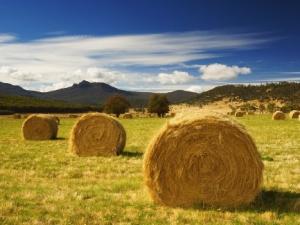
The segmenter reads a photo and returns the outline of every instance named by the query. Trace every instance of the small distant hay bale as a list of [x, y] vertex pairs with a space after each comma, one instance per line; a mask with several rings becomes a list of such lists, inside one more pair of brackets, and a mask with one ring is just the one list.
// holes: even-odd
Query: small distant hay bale
[[67, 117], [72, 118], [78, 118], [79, 116], [75, 114], [69, 114], [69, 116]]
[[21, 119], [22, 118], [21, 114], [13, 114], [13, 119]]
[[152, 141], [149, 145], [146, 151], [143, 162], [144, 180], [151, 197], [156, 203], [173, 207], [182, 206], [186, 207], [196, 204], [202, 204], [225, 207], [233, 207], [246, 204], [252, 202], [260, 191], [263, 174], [263, 164], [254, 142], [251, 137], [242, 126], [231, 120], [227, 117], [216, 115], [185, 115], [185, 117], [176, 118], [169, 121]]
[[299, 118], [300, 112], [300, 111], [296, 110], [292, 110], [289, 114], [289, 116], [291, 119], [295, 119]]
[[69, 150], [79, 156], [110, 156], [119, 155], [123, 151], [126, 141], [126, 133], [123, 127], [117, 120], [112, 117], [102, 113], [91, 113], [83, 116], [79, 119], [73, 127], [69, 143]]
[[235, 117], [243, 117], [245, 114], [245, 112], [243, 111], [236, 111], [235, 113]]
[[127, 119], [132, 119], [133, 117], [131, 113], [125, 113], [119, 116], [122, 118]]
[[272, 118], [274, 120], [285, 120], [285, 118], [286, 118], [284, 113], [281, 111], [277, 111], [273, 113]]
[[35, 114], [37, 115], [31, 115], [23, 122], [22, 129], [23, 138], [27, 140], [46, 140], [55, 139], [57, 136], [58, 128], [57, 123], [51, 116], [43, 115]]

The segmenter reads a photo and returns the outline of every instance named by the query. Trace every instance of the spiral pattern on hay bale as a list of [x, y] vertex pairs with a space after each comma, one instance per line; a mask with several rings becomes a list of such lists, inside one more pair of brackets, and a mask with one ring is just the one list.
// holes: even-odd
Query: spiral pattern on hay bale
[[277, 111], [273, 113], [272, 118], [274, 120], [285, 120], [285, 118], [286, 118], [284, 113], [281, 111]]
[[71, 134], [69, 146], [71, 152], [72, 152], [79, 156], [108, 156], [119, 155], [123, 150], [125, 146], [126, 140], [126, 133], [123, 127], [117, 120], [112, 117], [102, 113], [91, 113], [83, 116], [79, 119], [73, 127]]
[[58, 129], [57, 122], [50, 116], [37, 114], [35, 115], [31, 115], [23, 122], [22, 129], [23, 138], [27, 140], [44, 140], [55, 139], [57, 136]]
[[201, 116], [197, 115], [176, 118], [167, 123], [149, 145], [144, 157], [144, 180], [150, 195], [154, 202], [164, 205], [171, 206], [191, 206], [195, 204], [204, 204], [216, 206], [232, 207], [249, 203], [254, 200], [257, 195], [260, 191], [263, 173], [263, 164], [258, 153], [254, 142], [245, 129], [230, 119], [214, 115]]
[[296, 110], [292, 110], [291, 112], [290, 110], [289, 116], [291, 119], [295, 119], [299, 118], [300, 112], [300, 111]]

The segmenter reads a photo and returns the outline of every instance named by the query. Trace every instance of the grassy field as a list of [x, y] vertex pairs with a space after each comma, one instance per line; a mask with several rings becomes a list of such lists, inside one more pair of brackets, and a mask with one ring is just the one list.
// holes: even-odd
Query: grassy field
[[263, 192], [254, 203], [247, 207], [229, 210], [199, 207], [191, 208], [169, 208], [156, 205], [151, 202], [143, 186], [142, 167], [142, 157], [147, 144], [153, 135], [167, 120], [154, 118], [144, 119], [121, 120], [127, 132], [128, 139], [124, 155], [112, 158], [94, 157], [78, 158], [67, 151], [69, 132], [76, 119], [62, 119], [60, 127], [58, 140], [34, 142], [21, 140], [20, 131], [22, 120], [0, 118], [0, 224], [136, 224], [281, 224], [300, 225], [300, 124], [299, 120], [272, 121], [269, 114], [262, 116], [248, 116], [238, 120], [245, 125], [254, 138], [264, 161], [265, 166]]

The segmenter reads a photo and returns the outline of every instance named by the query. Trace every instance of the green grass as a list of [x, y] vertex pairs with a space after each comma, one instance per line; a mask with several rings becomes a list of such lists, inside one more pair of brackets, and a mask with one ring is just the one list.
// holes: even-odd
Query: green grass
[[244, 124], [255, 139], [265, 165], [263, 192], [254, 203], [247, 207], [229, 210], [198, 207], [192, 208], [168, 208], [153, 204], [143, 186], [142, 167], [142, 155], [150, 139], [166, 121], [162, 118], [121, 120], [127, 132], [128, 139], [124, 155], [112, 158], [94, 157], [76, 157], [67, 151], [69, 133], [75, 119], [62, 119], [59, 132], [59, 139], [52, 141], [23, 141], [20, 135], [20, 131], [22, 120], [0, 118], [0, 224], [165, 224], [300, 224], [300, 217], [299, 213], [300, 203], [300, 124], [299, 120], [272, 121], [269, 116], [248, 116], [238, 120]]

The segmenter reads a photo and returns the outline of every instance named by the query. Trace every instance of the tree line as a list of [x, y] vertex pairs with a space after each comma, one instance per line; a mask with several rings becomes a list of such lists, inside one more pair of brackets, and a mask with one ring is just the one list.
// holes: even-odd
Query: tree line
[[[75, 104], [52, 100], [46, 100], [38, 99], [30, 97], [14, 96], [0, 96], [0, 115], [6, 115], [16, 113], [82, 113], [92, 111], [104, 112], [112, 114], [116, 114], [118, 116], [128, 111], [131, 106], [130, 102], [122, 95], [114, 95], [109, 97], [103, 106], [102, 105], [94, 106]], [[157, 113], [158, 117], [162, 117], [169, 112], [169, 102], [166, 95], [160, 94], [154, 94], [149, 97], [147, 108], [149, 113]], [[144, 111], [144, 108], [137, 108], [136, 111]]]

